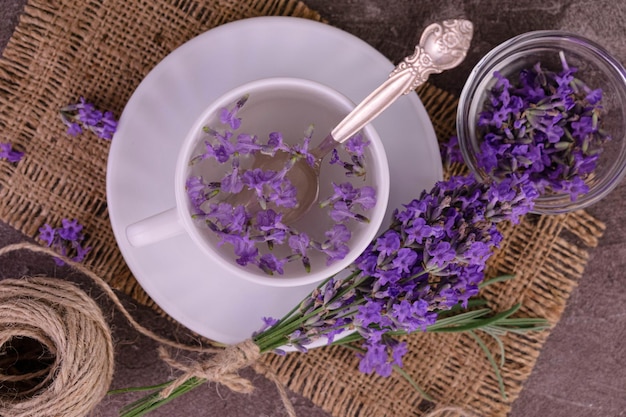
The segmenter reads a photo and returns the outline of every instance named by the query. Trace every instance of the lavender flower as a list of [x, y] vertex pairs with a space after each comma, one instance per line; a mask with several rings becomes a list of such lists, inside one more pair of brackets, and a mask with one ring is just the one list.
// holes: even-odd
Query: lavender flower
[[242, 155], [253, 154], [262, 149], [262, 145], [258, 144], [258, 139], [256, 136], [248, 134], [239, 134], [237, 137], [237, 141], [235, 144], [235, 152]]
[[310, 153], [310, 143], [313, 132], [311, 125], [306, 133], [301, 143], [296, 144], [291, 148], [290, 153], [297, 159], [305, 159], [310, 166], [314, 166], [316, 159], [314, 155]]
[[265, 272], [269, 275], [273, 275], [275, 271], [277, 274], [282, 274], [284, 273], [283, 269], [285, 264], [288, 261], [285, 259], [278, 259], [274, 254], [270, 253], [266, 253], [261, 256], [259, 260], [259, 267]]
[[349, 229], [343, 224], [336, 224], [330, 230], [325, 233], [326, 240], [324, 242], [318, 249], [327, 255], [327, 265], [331, 264], [336, 260], [343, 259], [348, 254], [349, 250], [347, 243], [351, 239], [352, 235]]
[[303, 232], [298, 234], [294, 234], [288, 238], [288, 243], [295, 255], [301, 258], [303, 264], [308, 273], [311, 267], [309, 259], [307, 255], [308, 250], [311, 245], [311, 242], [309, 236]]
[[368, 218], [357, 212], [359, 206], [364, 210], [368, 210], [374, 207], [376, 203], [376, 192], [372, 187], [366, 186], [359, 188], [355, 188], [349, 181], [338, 185], [333, 183], [334, 192], [332, 196], [320, 203], [321, 207], [329, 206], [330, 210], [329, 214], [335, 222], [340, 223], [351, 220], [363, 222], [369, 222]]
[[0, 159], [5, 159], [8, 161], [13, 163], [18, 162], [23, 158], [24, 154], [23, 152], [19, 152], [12, 149], [11, 143], [0, 143]]
[[[58, 228], [54, 228], [48, 224], [44, 224], [39, 230], [39, 238], [46, 243], [47, 247], [52, 247], [56, 252], [63, 256], [68, 257], [75, 262], [81, 262], [92, 248], [83, 245], [84, 236], [82, 232], [83, 226], [75, 219], [62, 219], [62, 226]], [[56, 264], [60, 266], [65, 264], [63, 260], [59, 258], [54, 258]], [[69, 256], [73, 250], [74, 256]]]
[[111, 140], [117, 128], [118, 123], [113, 113], [110, 111], [103, 112], [97, 109], [92, 103], [88, 103], [82, 96], [77, 103], [63, 107], [60, 111], [60, 115], [63, 122], [67, 128], [67, 133], [73, 136], [79, 135], [86, 129], [93, 132], [102, 139]]
[[279, 132], [271, 132], [266, 145], [261, 147], [261, 152], [270, 156], [274, 156], [276, 152], [281, 151], [286, 152], [290, 152], [289, 146], [284, 143], [282, 134]]
[[235, 255], [237, 256], [236, 262], [241, 266], [245, 266], [250, 263], [255, 264], [258, 253], [259, 253], [254, 241], [250, 239], [248, 235], [241, 235], [230, 233], [221, 233], [222, 241], [224, 243], [230, 243], [234, 248]]
[[234, 130], [238, 129], [241, 125], [241, 118], [236, 117], [238, 112], [244, 105], [248, 99], [250, 95], [245, 95], [236, 102], [234, 107], [230, 110], [226, 108], [222, 108], [220, 111], [220, 122], [223, 124], [228, 125]]
[[393, 370], [394, 364], [402, 368], [402, 358], [408, 351], [406, 342], [401, 342], [389, 337], [385, 337], [381, 335], [379, 340], [371, 339], [365, 342], [366, 353], [357, 355], [360, 359], [359, 370], [364, 373], [368, 374], [374, 372], [384, 377], [390, 376]]
[[367, 140], [365, 140], [361, 134], [357, 134], [346, 141], [345, 147], [347, 151], [359, 157], [363, 157], [365, 149], [366, 149], [370, 142]]
[[220, 183], [205, 183], [202, 177], [198, 176], [192, 176], [187, 178], [186, 185], [187, 194], [190, 200], [192, 207], [192, 216], [202, 216], [205, 214], [201, 207], [204, 203], [208, 201], [217, 194], [220, 187]]
[[337, 164], [342, 166], [346, 171], [346, 177], [363, 177], [366, 173], [364, 161], [364, 148], [369, 145], [369, 141], [364, 140], [360, 134], [356, 134], [355, 136], [347, 140], [345, 147], [351, 156], [349, 161], [342, 160], [337, 150], [335, 148], [331, 153], [330, 164]]
[[233, 167], [233, 170], [228, 173], [222, 178], [221, 182], [220, 191], [227, 193], [236, 194], [242, 191], [244, 187], [244, 183], [240, 175], [238, 167]]
[[444, 166], [449, 167], [454, 163], [463, 163], [464, 161], [463, 157], [458, 144], [458, 136], [451, 136], [447, 142], [440, 143], [440, 150], [441, 156]]
[[76, 219], [71, 220], [67, 219], [62, 219], [62, 227], [58, 231], [59, 236], [63, 239], [69, 241], [75, 241], [82, 240], [83, 236], [81, 233], [83, 226], [79, 224]]
[[548, 191], [569, 193], [573, 202], [580, 195], [589, 191], [584, 181], [595, 169], [603, 143], [611, 139], [601, 128], [602, 103], [602, 91], [598, 89], [593, 90], [574, 76], [578, 69], [569, 66], [561, 53], [562, 70], [558, 73], [550, 71], [538, 63], [531, 68], [523, 69], [515, 79], [507, 79], [497, 72], [493, 74], [497, 80], [486, 101], [484, 110], [480, 113], [478, 123], [482, 138], [478, 160], [478, 165], [494, 178], [518, 177], [526, 175], [542, 194]]

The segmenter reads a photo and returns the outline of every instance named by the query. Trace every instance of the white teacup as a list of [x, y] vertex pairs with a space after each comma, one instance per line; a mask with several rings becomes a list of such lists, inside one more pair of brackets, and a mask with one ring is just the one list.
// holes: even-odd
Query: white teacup
[[[353, 222], [347, 226], [353, 234], [348, 244], [350, 251], [344, 258], [327, 265], [325, 255], [315, 251], [310, 252], [311, 271], [307, 273], [299, 261], [288, 262], [282, 275], [269, 275], [254, 265], [242, 266], [236, 263], [232, 248], [228, 245], [220, 245], [220, 239], [213, 231], [194, 220], [190, 213], [191, 204], [185, 186], [188, 176], [199, 174], [219, 180], [228, 169], [213, 160], [213, 164], [190, 164], [190, 160], [202, 152], [207, 135], [203, 131], [203, 127], [217, 122], [220, 109], [231, 106], [244, 95], [249, 95], [249, 99], [237, 115], [242, 121], [241, 127], [236, 131], [256, 134], [263, 143], [271, 132], [281, 132], [286, 143], [290, 144], [301, 143], [306, 130], [311, 124], [315, 125], [310, 148], [316, 146], [354, 106], [353, 102], [332, 88], [309, 80], [290, 78], [267, 78], [248, 83], [229, 91], [210, 104], [190, 129], [181, 146], [175, 170], [175, 187], [176, 207], [129, 225], [126, 230], [126, 236], [133, 246], [139, 247], [186, 233], [207, 257], [207, 274], [211, 273], [211, 263], [217, 263], [230, 273], [222, 279], [240, 277], [262, 285], [279, 286], [299, 286], [321, 281], [343, 270], [357, 258], [376, 235], [384, 218], [390, 189], [389, 169], [383, 145], [375, 129], [370, 125], [366, 126], [361, 133], [370, 143], [365, 152], [367, 174], [362, 184], [375, 187], [377, 205], [367, 212], [368, 223]], [[331, 228], [334, 223], [327, 213], [316, 205], [305, 216], [292, 225], [295, 229], [307, 233], [313, 238], [323, 238], [323, 232]], [[338, 183], [346, 180], [345, 171], [336, 164], [330, 165], [327, 156], [322, 163], [320, 178], [320, 201], [330, 197], [333, 192], [332, 182]], [[245, 170], [245, 156], [240, 164]]]

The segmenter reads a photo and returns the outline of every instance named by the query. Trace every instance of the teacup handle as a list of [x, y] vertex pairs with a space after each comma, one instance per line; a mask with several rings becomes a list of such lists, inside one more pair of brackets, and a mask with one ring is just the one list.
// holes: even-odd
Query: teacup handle
[[184, 233], [185, 229], [180, 219], [177, 208], [175, 207], [139, 221], [126, 227], [126, 237], [132, 246], [139, 247], [165, 240]]

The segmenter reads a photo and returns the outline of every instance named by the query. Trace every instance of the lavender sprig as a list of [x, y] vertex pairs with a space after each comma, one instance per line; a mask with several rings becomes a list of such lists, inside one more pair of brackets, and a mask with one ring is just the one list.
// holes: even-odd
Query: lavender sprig
[[[331, 277], [312, 292], [280, 320], [265, 317], [263, 327], [251, 336], [262, 354], [272, 352], [283, 354], [282, 347], [288, 344], [301, 352], [307, 352], [307, 345], [323, 337], [331, 345], [362, 341], [358, 354], [361, 372], [387, 376], [395, 369], [401, 372], [402, 358], [407, 352], [407, 345], [395, 337], [415, 331], [469, 333], [483, 349], [494, 369], [503, 394], [504, 386], [497, 362], [476, 331], [480, 330], [497, 339], [507, 332], [522, 333], [544, 329], [548, 326], [544, 319], [511, 318], [520, 305], [494, 315], [488, 307], [464, 312], [468, 307], [481, 307], [481, 300], [469, 299], [483, 286], [501, 279], [483, 282], [486, 261], [503, 238], [495, 226], [500, 221], [516, 221], [531, 209], [538, 192], [529, 182], [508, 178], [497, 184], [478, 183], [473, 177], [455, 177], [448, 181], [439, 183], [432, 189], [395, 212], [393, 222], [387, 232], [370, 244], [368, 248], [348, 270], [349, 275], [343, 278]], [[157, 391], [123, 409], [123, 417], [139, 417], [204, 383], [204, 378], [190, 378], [164, 400]], [[335, 337], [349, 330], [356, 331], [336, 342]], [[412, 385], [428, 398], [409, 376], [404, 374]], [[151, 387], [159, 391], [163, 386]]]
[[73, 136], [79, 135], [86, 129], [92, 131], [99, 137], [106, 140], [111, 140], [117, 128], [118, 123], [112, 111], [103, 112], [97, 109], [93, 104], [88, 102], [81, 96], [79, 102], [63, 107], [60, 111], [61, 119], [67, 128], [67, 133]]
[[[82, 232], [83, 226], [75, 219], [62, 219], [62, 227], [54, 228], [48, 224], [44, 224], [39, 230], [39, 239], [45, 242], [47, 246], [52, 248], [61, 255], [69, 258], [75, 262], [81, 262], [92, 248], [83, 246], [83, 241], [85, 237]], [[61, 258], [54, 258], [55, 263], [60, 267], [66, 264]]]
[[345, 169], [347, 177], [364, 177], [366, 173], [364, 157], [364, 149], [371, 143], [362, 137], [362, 135], [357, 134], [346, 141], [344, 147], [349, 153], [350, 157], [349, 161], [342, 160], [337, 150], [333, 148], [329, 163], [332, 164], [337, 164], [341, 166]]
[[302, 348], [311, 341], [324, 337], [331, 343], [336, 335], [348, 329], [355, 329], [364, 340], [365, 353], [361, 355], [360, 368], [364, 373], [374, 372], [387, 377], [395, 366], [401, 366], [401, 360], [406, 351], [405, 345], [394, 340], [393, 335], [424, 331], [435, 324], [440, 312], [449, 310], [458, 305], [466, 309], [470, 298], [475, 296], [484, 277], [485, 263], [503, 238], [495, 225], [503, 220], [515, 222], [531, 209], [538, 192], [528, 182], [510, 178], [494, 184], [479, 183], [472, 177], [455, 177], [448, 181], [438, 183], [430, 192], [426, 192], [396, 212], [391, 227], [371, 244], [352, 266], [350, 275], [344, 280], [331, 279], [323, 286], [312, 292], [291, 315], [254, 338], [263, 351], [275, 349], [286, 344]]

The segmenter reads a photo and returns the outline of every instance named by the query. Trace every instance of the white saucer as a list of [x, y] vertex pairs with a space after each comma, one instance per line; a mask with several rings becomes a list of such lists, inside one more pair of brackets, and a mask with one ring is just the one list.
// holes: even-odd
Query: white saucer
[[[243, 340], [260, 327], [264, 316], [281, 317], [300, 301], [314, 286], [290, 288], [264, 287], [225, 275], [218, 265], [208, 263], [188, 236], [180, 236], [145, 247], [133, 248], [126, 239], [125, 230], [128, 225], [174, 206], [174, 169], [179, 147], [190, 125], [210, 102], [231, 88], [258, 78], [281, 76], [306, 78], [329, 85], [358, 102], [385, 80], [393, 65], [382, 55], [360, 39], [328, 25], [303, 19], [286, 17], [259, 17], [225, 24], [196, 37], [175, 50], [154, 68], [140, 84], [126, 105], [110, 150], [107, 173], [108, 206], [113, 230], [124, 258], [140, 284], [158, 305], [172, 317], [195, 332], [219, 342], [232, 343]], [[385, 145], [391, 171], [391, 191], [385, 226], [389, 224], [393, 210], [408, 202], [442, 178], [442, 167], [434, 130], [425, 110], [417, 95], [411, 94], [397, 101], [373, 123]]]

